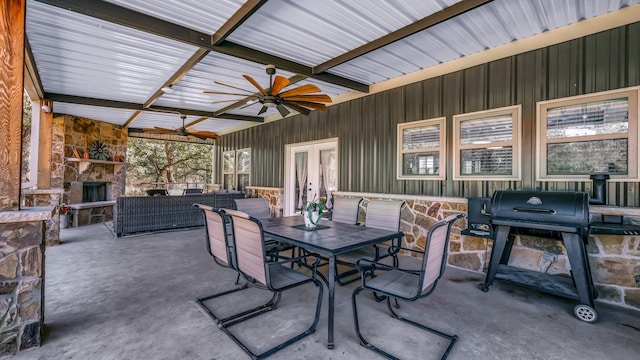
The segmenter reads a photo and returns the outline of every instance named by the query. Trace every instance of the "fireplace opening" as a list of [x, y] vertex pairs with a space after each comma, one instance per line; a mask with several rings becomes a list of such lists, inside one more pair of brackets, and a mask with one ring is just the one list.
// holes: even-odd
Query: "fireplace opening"
[[89, 202], [106, 201], [107, 199], [107, 182], [83, 182], [82, 199], [83, 203]]

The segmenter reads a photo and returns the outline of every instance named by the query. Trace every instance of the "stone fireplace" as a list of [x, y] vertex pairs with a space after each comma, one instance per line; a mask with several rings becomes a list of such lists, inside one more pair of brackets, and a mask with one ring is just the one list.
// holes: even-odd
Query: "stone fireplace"
[[[63, 201], [72, 207], [72, 226], [79, 226], [109, 221], [113, 221], [113, 208], [117, 197], [124, 195], [125, 187], [126, 164], [122, 160], [115, 162], [115, 154], [121, 159], [126, 159], [127, 133], [122, 126], [106, 123], [90, 119], [66, 115], [60, 115], [53, 118], [52, 181], [52, 187], [64, 188]], [[103, 141], [109, 150], [111, 157], [106, 160], [85, 159], [81, 156], [88, 152], [92, 143], [97, 140]]]

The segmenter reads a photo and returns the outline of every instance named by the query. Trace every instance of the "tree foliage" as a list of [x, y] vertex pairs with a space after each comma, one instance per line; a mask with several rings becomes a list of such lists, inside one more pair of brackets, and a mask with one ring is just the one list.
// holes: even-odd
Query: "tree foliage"
[[170, 183], [210, 183], [212, 155], [212, 145], [207, 145], [137, 138], [129, 137], [127, 155], [128, 153], [127, 183], [132, 184], [165, 182]]
[[32, 117], [32, 106], [31, 101], [26, 92], [23, 95], [23, 113], [22, 136], [22, 157], [21, 172], [22, 182], [28, 182], [30, 179], [30, 149], [31, 139]]

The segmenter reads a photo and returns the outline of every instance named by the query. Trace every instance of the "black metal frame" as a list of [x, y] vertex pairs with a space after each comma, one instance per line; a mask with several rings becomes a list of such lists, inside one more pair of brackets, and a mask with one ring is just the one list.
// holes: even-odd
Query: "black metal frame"
[[[242, 317], [237, 317], [221, 324], [220, 329], [228, 336], [244, 351], [253, 359], [263, 359], [309, 335], [315, 332], [319, 319], [323, 294], [323, 285], [317, 278], [317, 266], [320, 260], [319, 255], [311, 253], [301, 256], [280, 261], [265, 261], [268, 257], [266, 250], [264, 238], [264, 231], [262, 225], [258, 219], [248, 216], [249, 220], [257, 224], [260, 230], [261, 237], [262, 251], [265, 267], [265, 274], [266, 284], [264, 285], [258, 283], [251, 277], [239, 270], [241, 275], [246, 279], [247, 285], [260, 289], [272, 291], [273, 295], [272, 299], [277, 299], [276, 306], [280, 299], [283, 291], [311, 282], [318, 288], [318, 296], [314, 320], [306, 330], [277, 345], [258, 354], [252, 351], [237, 337], [228, 329], [234, 325], [271, 310], [273, 309], [254, 312]], [[312, 272], [311, 276], [306, 279], [281, 288], [276, 288], [271, 284], [270, 275], [270, 267], [277, 265], [282, 265], [287, 263], [296, 263], [307, 268], [310, 268]], [[315, 257], [314, 263], [310, 265], [306, 262], [308, 257]], [[232, 212], [231, 219], [233, 225], [233, 217], [243, 213], [236, 212]]]
[[[450, 230], [453, 223], [458, 219], [465, 216], [463, 214], [457, 214], [437, 223], [430, 228], [427, 236], [428, 242], [433, 232], [440, 227], [447, 226], [446, 240], [444, 246], [443, 260], [441, 265], [439, 275], [432, 284], [428, 291], [423, 293], [422, 286], [426, 271], [429, 253], [428, 248], [423, 252], [422, 270], [417, 270], [413, 269], [409, 270], [365, 260], [359, 260], [356, 265], [361, 275], [361, 286], [355, 289], [352, 295], [352, 304], [355, 329], [361, 345], [388, 359], [399, 359], [387, 352], [377, 347], [363, 337], [358, 320], [357, 302], [356, 297], [364, 290], [369, 290], [376, 294], [382, 295], [386, 300], [388, 309], [392, 317], [419, 328], [449, 340], [449, 344], [441, 358], [446, 359], [458, 339], [458, 335], [450, 335], [435, 329], [401, 316], [394, 310], [391, 304], [391, 300], [394, 299], [398, 308], [397, 300], [411, 302], [429, 296], [435, 289], [439, 280], [443, 275], [446, 267], [449, 243]], [[375, 270], [381, 270], [388, 271], [392, 270], [414, 275], [418, 277], [416, 284], [418, 288], [415, 296], [411, 297], [404, 297], [397, 294], [385, 291], [379, 288], [374, 288], [367, 286], [367, 277], [371, 278], [375, 277]]]

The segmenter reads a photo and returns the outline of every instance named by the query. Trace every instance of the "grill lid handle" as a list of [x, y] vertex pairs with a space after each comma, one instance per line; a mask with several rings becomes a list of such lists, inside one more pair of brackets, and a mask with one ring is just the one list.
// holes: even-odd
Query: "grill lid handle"
[[553, 214], [551, 215], [556, 214], [556, 210], [549, 209], [529, 208], [516, 207], [512, 209], [515, 212], [523, 212], [536, 213]]

